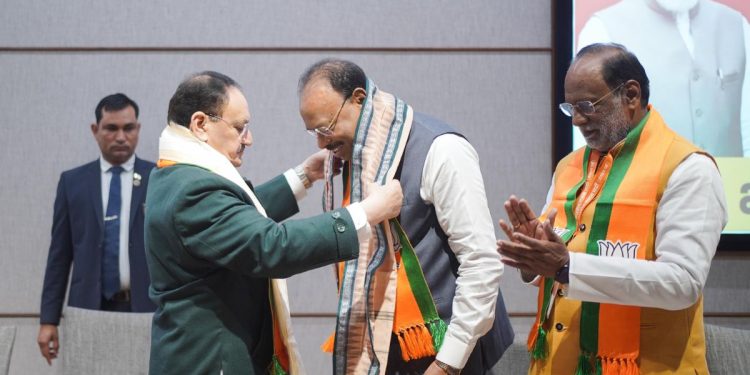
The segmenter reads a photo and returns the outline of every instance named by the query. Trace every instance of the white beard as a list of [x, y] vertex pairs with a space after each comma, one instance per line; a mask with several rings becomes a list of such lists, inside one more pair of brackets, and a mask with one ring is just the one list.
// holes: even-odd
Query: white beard
[[670, 12], [676, 14], [684, 13], [690, 10], [697, 5], [699, 0], [655, 0], [658, 5], [665, 10]]

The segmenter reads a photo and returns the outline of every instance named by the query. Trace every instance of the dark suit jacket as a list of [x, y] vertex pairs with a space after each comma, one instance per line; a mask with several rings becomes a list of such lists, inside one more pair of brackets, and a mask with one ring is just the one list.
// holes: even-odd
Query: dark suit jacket
[[150, 374], [218, 374], [222, 369], [225, 374], [265, 374], [273, 353], [273, 335], [269, 297], [269, 277], [281, 278], [338, 261], [355, 258], [359, 253], [357, 233], [347, 209], [339, 210], [306, 219], [277, 223], [297, 212], [298, 208], [293, 193], [284, 177], [280, 176], [258, 187], [255, 192], [266, 210], [268, 218], [262, 216], [242, 189], [220, 176], [196, 166], [177, 165], [153, 171], [148, 193], [145, 235], [147, 244], [147, 259], [152, 278], [151, 296], [158, 306], [153, 318], [150, 364]]
[[[82, 308], [98, 310], [101, 304], [101, 259], [104, 231], [101, 185], [100, 161], [98, 159], [87, 164], [62, 173], [55, 198], [51, 241], [45, 274], [41, 305], [41, 324], [58, 324], [60, 318], [71, 266], [73, 266], [68, 305]], [[141, 177], [141, 186], [133, 186], [130, 213], [129, 251], [131, 294], [131, 307], [134, 312], [154, 312], [155, 306], [148, 297], [148, 287], [150, 283], [145, 258], [143, 229], [144, 225], [144, 205], [148, 181], [154, 163], [136, 158], [134, 169]]]

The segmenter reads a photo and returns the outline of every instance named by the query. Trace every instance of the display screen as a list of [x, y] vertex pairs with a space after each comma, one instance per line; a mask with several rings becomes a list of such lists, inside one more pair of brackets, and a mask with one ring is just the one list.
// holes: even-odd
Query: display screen
[[[636, 55], [643, 65], [650, 79], [650, 103], [660, 113], [671, 128], [713, 156], [719, 166], [725, 187], [729, 216], [722, 240], [723, 246], [738, 247], [742, 250], [750, 250], [750, 152], [750, 28], [747, 21], [750, 16], [750, 0], [573, 0], [558, 4], [556, 29], [563, 35], [556, 35], [557, 84], [556, 97], [561, 100], [564, 72], [570, 60], [580, 48], [595, 42], [615, 42], [623, 45]], [[572, 129], [572, 149], [584, 146], [585, 142], [578, 129]]]

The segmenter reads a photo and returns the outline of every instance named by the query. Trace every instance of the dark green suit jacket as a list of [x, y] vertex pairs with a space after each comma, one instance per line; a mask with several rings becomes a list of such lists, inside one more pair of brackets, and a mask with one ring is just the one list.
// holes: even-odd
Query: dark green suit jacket
[[145, 232], [147, 261], [151, 278], [150, 297], [158, 306], [153, 318], [150, 374], [218, 374], [222, 370], [225, 375], [265, 373], [273, 354], [271, 318], [269, 300], [269, 278], [283, 278], [334, 262], [356, 258], [359, 250], [356, 230], [347, 210], [339, 210], [306, 219], [277, 223], [299, 211], [293, 193], [282, 175], [254, 190], [270, 218], [263, 217], [241, 189], [226, 179], [199, 167], [184, 165], [177, 165], [152, 171], [147, 195]]

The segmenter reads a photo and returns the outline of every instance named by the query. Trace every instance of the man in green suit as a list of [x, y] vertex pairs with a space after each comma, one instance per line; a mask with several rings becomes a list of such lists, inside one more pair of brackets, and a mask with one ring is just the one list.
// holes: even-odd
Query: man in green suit
[[396, 181], [372, 188], [373, 193], [359, 204], [310, 218], [279, 223], [298, 211], [297, 200], [304, 197], [306, 188], [322, 177], [324, 153], [314, 154], [296, 168], [254, 189], [237, 171], [244, 148], [253, 142], [247, 126], [250, 116], [247, 102], [237, 83], [225, 75], [211, 71], [194, 74], [181, 83], [169, 103], [168, 124], [160, 136], [158, 168], [152, 173], [147, 196], [145, 233], [148, 265], [152, 282], [149, 296], [158, 305], [153, 320], [150, 374], [220, 374], [299, 373], [300, 363], [291, 330], [285, 284], [281, 278], [339, 261], [354, 259], [369, 239], [372, 226], [399, 214], [402, 198], [401, 187]]

